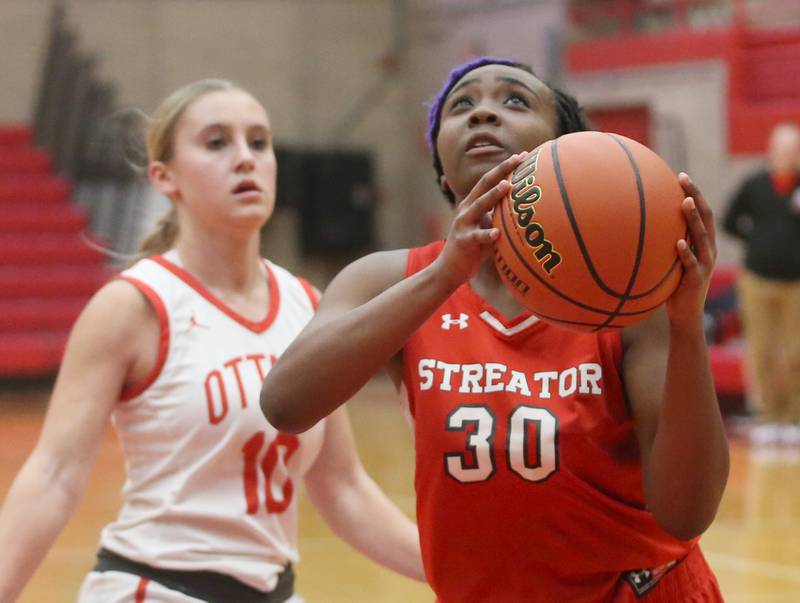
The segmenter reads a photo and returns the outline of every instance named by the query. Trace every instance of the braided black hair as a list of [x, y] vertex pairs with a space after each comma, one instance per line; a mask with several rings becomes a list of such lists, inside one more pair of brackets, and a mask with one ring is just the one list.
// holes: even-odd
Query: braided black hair
[[592, 130], [593, 129], [587, 121], [582, 108], [579, 104], [576, 98], [560, 89], [545, 82], [546, 85], [553, 91], [556, 101], [556, 105], [559, 122], [559, 129], [558, 136], [570, 133]]

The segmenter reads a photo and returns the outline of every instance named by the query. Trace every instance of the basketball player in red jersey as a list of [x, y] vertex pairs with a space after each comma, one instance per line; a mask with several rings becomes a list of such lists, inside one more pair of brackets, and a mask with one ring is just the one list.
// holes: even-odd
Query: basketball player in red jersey
[[[317, 294], [310, 285], [259, 255], [259, 233], [274, 207], [276, 168], [270, 121], [262, 105], [248, 93], [222, 80], [199, 80], [166, 98], [149, 123], [147, 142], [151, 184], [172, 201], [173, 210], [144, 244], [145, 256], [94, 295], [72, 331], [39, 442], [7, 494], [0, 518], [0, 544], [5, 553], [0, 572], [0, 602], [9, 603], [19, 594], [74, 509], [111, 417], [125, 454], [127, 476], [122, 510], [101, 534], [97, 565], [85, 580], [79, 596], [80, 603], [198, 603], [301, 603], [294, 590], [292, 564], [297, 562], [297, 490], [303, 481], [311, 500], [334, 531], [371, 558], [405, 575], [424, 580], [417, 530], [367, 476], [357, 457], [347, 416], [338, 411], [301, 436], [281, 433], [264, 419], [257, 402], [264, 375], [313, 314]], [[53, 600], [64, 600], [66, 593], [53, 593]]]
[[538, 80], [527, 66], [509, 61], [484, 58], [454, 70], [431, 110], [430, 140], [441, 189], [455, 204], [455, 216], [446, 240], [422, 248], [376, 253], [348, 265], [332, 282], [315, 317], [278, 362], [266, 380], [260, 404], [269, 419], [286, 431], [304, 431], [342, 404], [384, 365], [407, 393], [415, 429], [417, 510], [426, 574], [441, 603], [590, 603], [722, 601], [717, 583], [698, 547], [698, 538], [714, 518], [729, 472], [728, 448], [711, 377], [703, 333], [703, 303], [716, 253], [712, 213], [700, 192], [685, 174], [679, 177], [687, 196], [682, 205], [694, 248], [682, 240], [674, 242], [685, 272], [680, 286], [661, 311], [620, 333], [576, 333], [545, 324], [523, 310], [500, 281], [490, 251], [498, 234], [486, 216], [510, 188], [505, 180], [527, 151], [560, 134], [586, 128], [575, 99]]

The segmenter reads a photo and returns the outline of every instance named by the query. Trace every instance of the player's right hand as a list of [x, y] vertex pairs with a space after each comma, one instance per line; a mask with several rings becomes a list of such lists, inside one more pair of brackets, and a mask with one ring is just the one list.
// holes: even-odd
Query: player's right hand
[[509, 157], [483, 175], [468, 194], [455, 208], [455, 216], [452, 223], [442, 252], [434, 263], [443, 282], [454, 289], [473, 275], [485, 256], [491, 249], [491, 245], [499, 236], [499, 230], [492, 225], [489, 213], [506, 195], [510, 189], [509, 176], [525, 157], [527, 153], [518, 153]]

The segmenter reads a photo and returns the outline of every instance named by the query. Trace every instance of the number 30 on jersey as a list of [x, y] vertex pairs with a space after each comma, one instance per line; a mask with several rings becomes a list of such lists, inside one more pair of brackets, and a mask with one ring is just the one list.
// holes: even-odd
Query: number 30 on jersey
[[[525, 405], [520, 405], [512, 411], [507, 420], [506, 460], [510, 469], [523, 480], [540, 483], [558, 469], [558, 419], [547, 408]], [[447, 416], [446, 431], [462, 431], [466, 433], [466, 451], [445, 454], [445, 464], [448, 475], [460, 482], [467, 483], [487, 481], [495, 473], [495, 460], [494, 451], [496, 430], [498, 419], [487, 405], [461, 405]]]

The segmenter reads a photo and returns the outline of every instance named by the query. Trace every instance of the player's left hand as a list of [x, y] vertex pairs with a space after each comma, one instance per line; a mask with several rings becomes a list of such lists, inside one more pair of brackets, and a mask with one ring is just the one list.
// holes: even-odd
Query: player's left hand
[[680, 284], [676, 290], [666, 303], [667, 313], [673, 327], [689, 329], [702, 329], [704, 304], [717, 254], [715, 225], [712, 210], [699, 189], [687, 174], [681, 173], [678, 179], [687, 196], [683, 201], [681, 208], [688, 224], [688, 237], [677, 241], [677, 252], [684, 271]]

